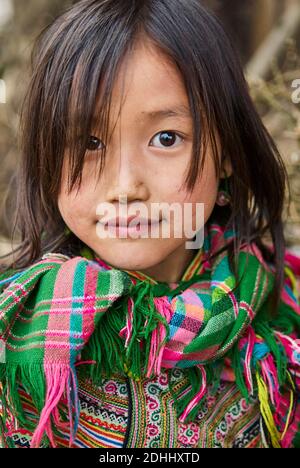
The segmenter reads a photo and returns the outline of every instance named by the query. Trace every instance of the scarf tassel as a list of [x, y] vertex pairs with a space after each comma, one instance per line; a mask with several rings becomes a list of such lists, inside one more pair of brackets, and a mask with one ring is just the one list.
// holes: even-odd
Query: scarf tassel
[[[251, 361], [256, 340], [256, 336], [254, 331], [251, 325], [248, 329], [247, 337], [245, 338], [246, 344], [246, 350], [244, 362], [244, 370], [245, 380], [249, 395], [253, 395], [254, 392], [252, 374], [251, 365]], [[243, 344], [241, 339], [241, 341], [241, 347]]]
[[[2, 363], [0, 367], [0, 384], [2, 388], [1, 396], [2, 416], [0, 421], [8, 438], [8, 444], [11, 437], [11, 431], [15, 428], [14, 420], [18, 421], [18, 428], [24, 427], [33, 433], [30, 445], [31, 449], [40, 447], [45, 434], [48, 438], [48, 444], [45, 440], [46, 447], [50, 443], [51, 447], [56, 447], [54, 432], [59, 435], [59, 430], [70, 432], [69, 447], [73, 444], [78, 426], [79, 416], [79, 403], [77, 395], [77, 381], [76, 372], [68, 365], [47, 364], [43, 367], [39, 364], [23, 365]], [[30, 397], [34, 408], [35, 418], [27, 415], [23, 407], [20, 382], [25, 391]], [[68, 420], [65, 412], [65, 404], [68, 410]], [[57, 406], [61, 403], [62, 407]]]
[[[47, 388], [45, 401], [45, 405], [41, 412], [39, 421], [32, 438], [30, 448], [38, 448], [45, 433], [46, 433], [53, 448], [56, 448], [51, 422], [52, 415], [57, 430], [62, 429], [70, 428], [69, 448], [73, 445], [78, 425], [79, 415], [79, 403], [77, 393], [77, 381], [75, 371], [67, 365], [63, 366], [59, 366], [55, 364], [46, 364], [44, 368]], [[60, 419], [57, 406], [65, 394], [67, 395], [69, 414], [69, 424], [67, 424]]]
[[[161, 366], [164, 349], [164, 346], [168, 338], [168, 334], [166, 329], [164, 325], [160, 322], [157, 327], [152, 333], [150, 345], [150, 352], [148, 358], [147, 378], [151, 377], [153, 369], [154, 367], [154, 375], [159, 375], [161, 372]], [[156, 309], [161, 315], [169, 323], [172, 313], [171, 307], [169, 301], [165, 298], [154, 298], [154, 302]]]
[[[256, 373], [256, 377], [258, 389], [258, 395], [260, 403], [261, 414], [263, 418], [267, 428], [270, 435], [271, 440], [273, 448], [286, 448], [290, 445], [293, 433], [289, 432], [294, 403], [294, 392], [295, 388], [290, 389], [290, 398], [287, 416], [285, 422], [285, 426], [282, 432], [278, 431], [279, 422], [276, 414], [271, 407], [269, 400], [269, 395], [268, 391], [267, 384], [262, 376], [260, 376], [258, 370]], [[290, 375], [288, 372], [288, 377], [293, 388], [293, 383]], [[278, 399], [277, 405], [280, 404]]]
[[[30, 394], [33, 404], [38, 414], [41, 411], [43, 406], [43, 396], [45, 392], [45, 383], [43, 379], [42, 366], [37, 364], [23, 365], [12, 363], [0, 363], [0, 387], [2, 387], [1, 396], [2, 416], [5, 426], [10, 430], [8, 421], [17, 420], [20, 427], [26, 427], [29, 431], [34, 431], [36, 424], [33, 419], [28, 417], [23, 407], [20, 392], [20, 381], [24, 389]], [[11, 428], [13, 428], [15, 424], [11, 423]]]
[[284, 348], [287, 355], [291, 363], [297, 366], [299, 366], [300, 362], [300, 340], [298, 339], [294, 339], [278, 331], [273, 332], [279, 339], [281, 343]]
[[[276, 366], [274, 357], [272, 353], [268, 353], [259, 361], [259, 365], [256, 366], [256, 378], [258, 394], [258, 398], [260, 403], [261, 414], [270, 435], [273, 448], [283, 448], [289, 444], [291, 436], [288, 432], [293, 408], [295, 387], [289, 372], [286, 370], [286, 375], [291, 385], [289, 401], [289, 407], [283, 431], [279, 430], [281, 424], [280, 419], [280, 406], [284, 398], [280, 391], [280, 386], [278, 370]], [[291, 349], [294, 351], [299, 349], [296, 341], [278, 332], [274, 332], [281, 337], [281, 342], [287, 355], [291, 354]]]
[[276, 426], [273, 415], [272, 410], [270, 406], [267, 385], [257, 370], [256, 375], [258, 394], [258, 398], [259, 398], [261, 414], [265, 422], [267, 428], [270, 435], [273, 448], [281, 448], [280, 440], [281, 438], [280, 434]]
[[[249, 377], [251, 370], [251, 360], [255, 355], [255, 360], [259, 359], [255, 365], [256, 369], [256, 377], [258, 396], [260, 404], [261, 414], [270, 435], [273, 448], [283, 448], [289, 445], [291, 437], [288, 431], [293, 407], [293, 397], [294, 385], [288, 370], [285, 375], [290, 381], [293, 390], [290, 390], [290, 400], [288, 414], [285, 422], [285, 426], [282, 433], [279, 431], [280, 421], [279, 412], [280, 414], [280, 406], [283, 397], [280, 393], [280, 384], [278, 370], [276, 366], [274, 356], [270, 351], [266, 352], [265, 346], [261, 337], [255, 333], [251, 326], [249, 327], [247, 336], [240, 340], [239, 349], [246, 348], [244, 363], [244, 377], [248, 391], [253, 391], [251, 384], [253, 379]], [[299, 364], [299, 340], [295, 340], [288, 336], [276, 331], [274, 332], [283, 348], [286, 355], [293, 364]]]
[[202, 364], [197, 366], [200, 370], [202, 379], [201, 384], [201, 386], [199, 392], [194, 396], [185, 409], [181, 415], [180, 414], [179, 421], [183, 424], [190, 415], [191, 417], [191, 413], [196, 406], [201, 402], [207, 391], [207, 376], [205, 368]]
[[147, 283], [142, 287], [136, 289], [137, 295], [135, 302], [131, 297], [127, 298], [126, 323], [118, 335], [125, 339], [126, 361], [124, 364], [124, 369], [128, 376], [137, 380], [141, 377], [140, 373], [141, 369], [140, 363], [142, 351], [145, 358], [145, 362], [144, 366], [147, 378], [160, 374], [164, 347], [167, 341], [169, 332], [168, 327], [172, 312], [170, 303], [166, 297], [151, 297], [146, 303], [141, 301], [148, 293], [152, 293], [151, 289]]
[[133, 301], [129, 296], [127, 304], [128, 310], [126, 321], [126, 326], [122, 328], [119, 335], [123, 338], [125, 338], [125, 347], [127, 350], [129, 342], [132, 337], [133, 317], [133, 309], [134, 305]]
[[261, 364], [262, 378], [263, 376], [264, 381], [268, 387], [270, 398], [272, 404], [276, 409], [276, 413], [279, 407], [280, 401], [280, 387], [279, 383], [277, 370], [275, 364], [273, 356], [270, 354], [262, 360], [260, 364]]

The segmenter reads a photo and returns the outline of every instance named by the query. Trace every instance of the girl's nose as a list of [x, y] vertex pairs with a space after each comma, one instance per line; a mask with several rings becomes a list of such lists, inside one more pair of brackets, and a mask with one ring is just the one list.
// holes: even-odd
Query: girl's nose
[[107, 202], [112, 203], [116, 201], [122, 203], [137, 201], [146, 201], [148, 198], [148, 191], [144, 184], [140, 183], [140, 184], [134, 183], [136, 184], [124, 184], [124, 180], [121, 184], [115, 184], [109, 188], [106, 198]]
[[127, 201], [143, 200], [147, 200], [149, 196], [149, 188], [147, 182], [147, 171], [137, 160], [133, 154], [129, 156], [123, 153], [119, 156], [119, 160], [114, 169], [110, 170], [108, 175], [107, 186], [108, 187], [106, 196], [107, 202], [120, 201], [120, 198], [125, 199], [127, 198]]

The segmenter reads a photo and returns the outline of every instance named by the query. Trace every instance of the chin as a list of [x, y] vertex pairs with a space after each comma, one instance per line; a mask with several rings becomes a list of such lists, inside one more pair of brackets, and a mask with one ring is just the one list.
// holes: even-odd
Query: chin
[[109, 246], [108, 245], [102, 248], [94, 249], [98, 256], [116, 268], [124, 270], [141, 270], [153, 267], [163, 261], [168, 254], [160, 244], [160, 249], [157, 245], [147, 246], [142, 242], [129, 243], [125, 245], [120, 242]]

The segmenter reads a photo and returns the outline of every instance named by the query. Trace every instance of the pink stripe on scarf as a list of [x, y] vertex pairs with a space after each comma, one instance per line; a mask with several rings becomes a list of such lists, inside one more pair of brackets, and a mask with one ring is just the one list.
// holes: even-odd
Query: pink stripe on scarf
[[[149, 359], [148, 360], [147, 377], [149, 378], [154, 367], [154, 374], [159, 375], [161, 371], [162, 359], [165, 347], [164, 341], [166, 337], [166, 330], [163, 324], [159, 323], [158, 327], [154, 330], [153, 330], [151, 339]], [[154, 298], [154, 303], [157, 310], [166, 320], [169, 324], [171, 317], [172, 313], [172, 309], [170, 303], [166, 297], [161, 297], [159, 298]]]
[[[84, 339], [86, 342], [94, 330], [95, 326], [94, 324], [95, 314], [96, 295], [99, 272], [94, 266], [92, 267], [88, 264], [86, 268], [85, 276], [84, 295], [84, 299], [82, 311], [82, 315], [83, 327], [82, 327]], [[91, 309], [94, 310], [93, 314], [90, 313]], [[107, 310], [107, 307], [102, 310]]]
[[187, 360], [205, 360], [213, 356], [219, 348], [217, 344], [199, 352], [188, 353], [183, 355], [182, 353], [174, 351], [166, 347], [165, 348], [163, 354], [162, 361], [162, 365], [167, 368], [172, 367], [174, 363], [180, 362], [182, 359]]
[[240, 308], [242, 308], [247, 311], [248, 315], [251, 320], [254, 318], [254, 314], [255, 315], [253, 310], [251, 306], [245, 302], [243, 301], [241, 301], [239, 307]]
[[[56, 340], [46, 338], [45, 345], [44, 367], [46, 387], [46, 392], [45, 405], [40, 416], [39, 422], [34, 432], [31, 442], [31, 448], [37, 448], [40, 444], [45, 431], [48, 435], [52, 448], [56, 446], [51, 426], [51, 415], [55, 416], [57, 410], [56, 408], [66, 390], [69, 399], [69, 393], [72, 387], [70, 387], [70, 378], [72, 378], [72, 372], [70, 366], [70, 350], [66, 348], [63, 336], [56, 335]], [[75, 258], [64, 263], [58, 271], [53, 292], [54, 297], [72, 297], [73, 280], [78, 258]], [[48, 324], [48, 330], [60, 330], [62, 331], [70, 329], [70, 314], [61, 313], [61, 315], [56, 314], [52, 315], [50, 308]], [[73, 441], [72, 432], [71, 430], [70, 442], [70, 446]], [[56, 349], [53, 345], [53, 340], [58, 346]], [[70, 301], [70, 313], [72, 309], [72, 304]], [[71, 429], [72, 429], [72, 421], [69, 421]], [[68, 409], [70, 414], [71, 408]]]
[[[73, 280], [78, 259], [74, 258], [61, 265], [56, 277], [53, 295], [54, 298], [70, 298], [72, 297]], [[45, 364], [56, 362], [68, 364], [70, 364], [70, 354], [65, 351], [61, 354], [59, 347], [53, 350], [53, 341], [57, 342], [58, 345], [63, 342], [65, 346], [65, 341], [63, 337], [58, 334], [55, 341], [52, 336], [51, 339], [51, 347], [48, 343], [48, 338], [45, 342], [45, 353], [44, 360]], [[51, 314], [51, 308], [49, 314], [49, 318], [47, 327], [49, 331], [54, 330], [59, 330], [63, 331], [70, 330], [70, 316], [72, 308], [72, 300], [70, 299], [69, 302], [69, 309], [70, 313], [66, 314], [64, 309], [61, 314]], [[56, 303], [56, 310], [65, 308], [65, 304], [61, 303]]]

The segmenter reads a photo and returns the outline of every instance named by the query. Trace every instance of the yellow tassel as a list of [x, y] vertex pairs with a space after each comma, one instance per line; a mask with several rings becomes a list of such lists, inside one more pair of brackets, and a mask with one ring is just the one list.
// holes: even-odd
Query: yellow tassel
[[267, 387], [264, 381], [257, 371], [256, 373], [256, 377], [258, 388], [258, 395], [260, 403], [260, 408], [262, 416], [265, 422], [271, 438], [272, 444], [274, 448], [281, 448], [280, 442], [281, 436], [275, 424], [273, 416], [272, 411], [269, 404], [269, 399]]
[[292, 389], [290, 392], [290, 402], [289, 411], [287, 416], [285, 428], [281, 436], [281, 441], [284, 438], [286, 433], [289, 426], [293, 408], [294, 400], [294, 394], [295, 386], [291, 376], [289, 372], [287, 372], [292, 388]]
[[134, 380], [135, 381], [141, 381], [141, 379], [138, 375], [134, 375], [129, 369], [126, 364], [125, 362], [124, 364], [124, 370], [127, 376]]
[[292, 269], [287, 266], [285, 266], [284, 270], [287, 276], [291, 280], [292, 286], [292, 290], [294, 295], [297, 297], [298, 293], [297, 288], [297, 281], [295, 276], [292, 270]]

